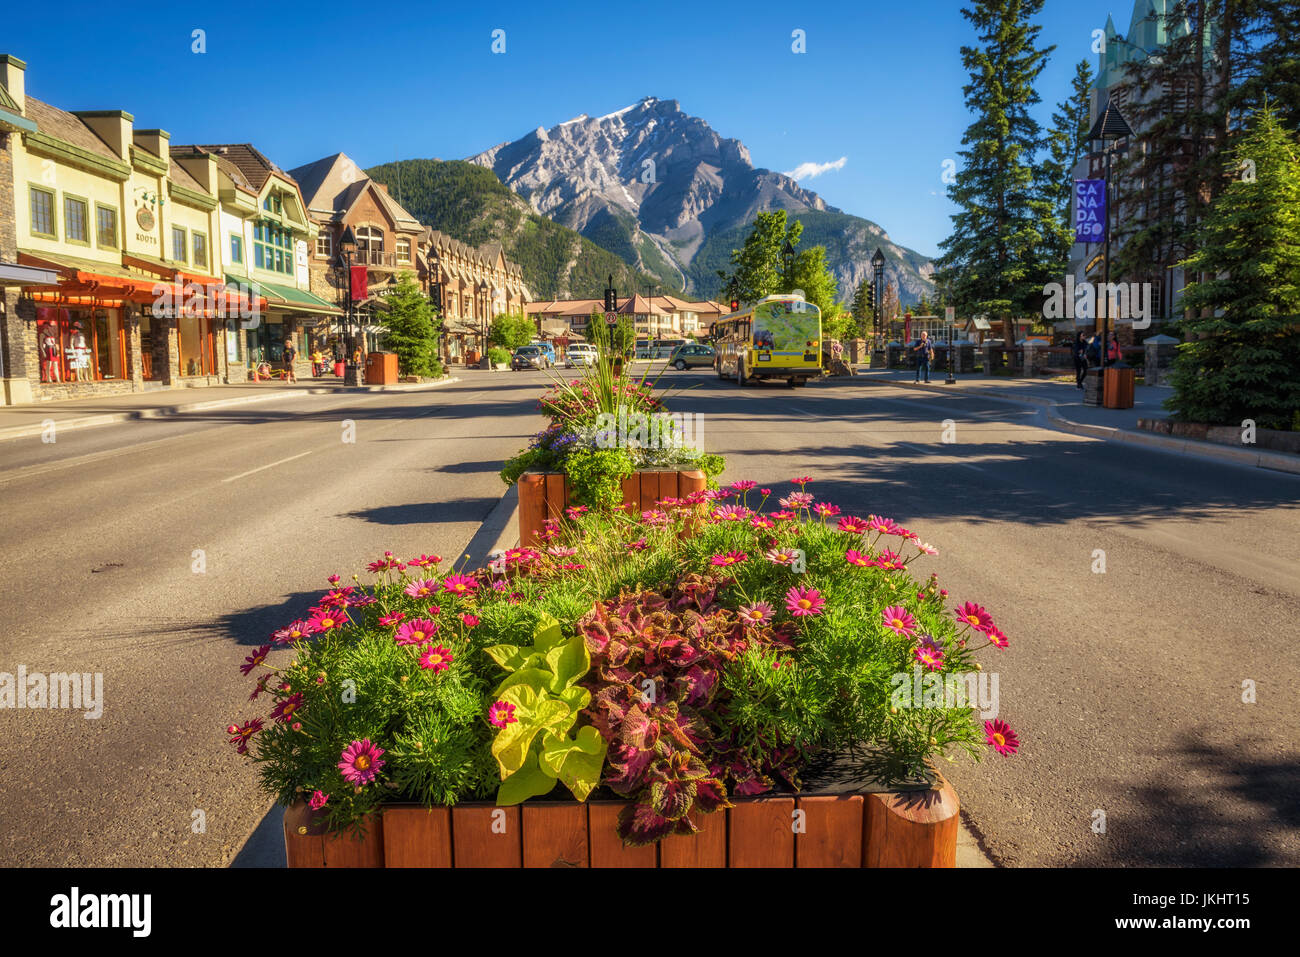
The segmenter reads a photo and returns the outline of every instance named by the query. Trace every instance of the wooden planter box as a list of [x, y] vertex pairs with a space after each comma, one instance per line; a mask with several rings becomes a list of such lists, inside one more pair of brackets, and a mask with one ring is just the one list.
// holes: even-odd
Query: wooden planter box
[[615, 823], [623, 801], [529, 802], [517, 807], [499, 808], [489, 804], [465, 804], [428, 810], [421, 806], [391, 805], [371, 822], [363, 839], [322, 832], [314, 814], [300, 803], [285, 810], [284, 823], [288, 867], [596, 867], [600, 868], [741, 867], [955, 867], [959, 802], [950, 785], [941, 778], [933, 790], [736, 798], [734, 808], [698, 817], [700, 832], [689, 837], [673, 836], [644, 847], [626, 847], [616, 833]]
[[[519, 536], [521, 546], [537, 546], [546, 518], [563, 518], [565, 508], [572, 504], [567, 476], [557, 472], [525, 472], [517, 481], [519, 500]], [[701, 470], [650, 470], [636, 472], [623, 482], [624, 503], [631, 506], [629, 512], [638, 518], [642, 511], [653, 509], [656, 501], [670, 497], [681, 498], [706, 487], [706, 477]]]

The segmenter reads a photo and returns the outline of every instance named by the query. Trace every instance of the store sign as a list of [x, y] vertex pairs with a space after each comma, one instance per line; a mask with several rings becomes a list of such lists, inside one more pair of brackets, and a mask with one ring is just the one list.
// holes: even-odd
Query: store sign
[[141, 206], [136, 213], [136, 220], [139, 227], [147, 232], [152, 231], [156, 225], [156, 220], [151, 210], [145, 206]]
[[1075, 243], [1097, 243], [1105, 240], [1106, 222], [1106, 192], [1104, 179], [1075, 180], [1076, 208], [1075, 213]]

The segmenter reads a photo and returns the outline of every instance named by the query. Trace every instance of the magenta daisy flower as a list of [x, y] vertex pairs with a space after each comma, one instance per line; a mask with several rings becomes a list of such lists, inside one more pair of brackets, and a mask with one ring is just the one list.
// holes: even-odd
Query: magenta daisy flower
[[432, 617], [436, 617], [440, 614], [441, 610], [440, 606], [436, 605], [430, 605], [427, 609], [427, 614]]
[[577, 554], [578, 549], [575, 547], [551, 546], [547, 550], [548, 554], [553, 556], [562, 558], [566, 557], [570, 557]]
[[783, 565], [791, 565], [797, 560], [798, 556], [797, 550], [782, 548], [773, 548], [764, 553], [765, 559], [776, 564]]
[[929, 636], [924, 636], [913, 652], [916, 661], [929, 671], [938, 671], [942, 666], [944, 658], [944, 652], [941, 646]]
[[360, 595], [353, 598], [349, 603], [351, 607], [365, 607], [377, 603], [379, 599], [372, 595]]
[[565, 515], [571, 520], [576, 520], [583, 514], [590, 510], [585, 506], [573, 506], [565, 508]]
[[328, 795], [324, 794], [321, 790], [316, 789], [308, 802], [309, 806], [312, 810], [318, 810], [324, 807], [328, 801]]
[[436, 579], [419, 579], [408, 584], [404, 590], [405, 595], [416, 598], [424, 598], [432, 595], [436, 593], [438, 585]]
[[730, 488], [738, 492], [746, 492], [756, 487], [757, 483], [751, 480], [738, 480], [730, 484]]
[[316, 609], [307, 624], [313, 633], [324, 633], [342, 628], [348, 621], [345, 612], [328, 609]]
[[444, 646], [439, 645], [426, 650], [419, 660], [420, 668], [437, 672], [447, 671], [454, 658], [452, 652]]
[[255, 718], [239, 726], [233, 724], [227, 727], [226, 731], [230, 736], [229, 743], [237, 745], [237, 754], [247, 754], [248, 744], [252, 736], [263, 728], [264, 724], [261, 718]]
[[735, 505], [725, 505], [714, 509], [710, 517], [716, 521], [727, 522], [743, 521], [749, 514], [749, 509], [743, 506]]
[[540, 554], [531, 548], [521, 547], [515, 547], [505, 551], [503, 559], [506, 564], [525, 564], [540, 559]]
[[846, 551], [845, 556], [845, 560], [850, 564], [860, 567], [871, 567], [875, 565], [875, 561], [871, 558], [869, 554], [865, 554], [856, 550], [851, 549]]
[[801, 488], [807, 484], [811, 483], [814, 479], [804, 476], [806, 477], [797, 477], [790, 480], [791, 484], [799, 485]]
[[917, 624], [915, 617], [906, 609], [901, 606], [891, 606], [884, 609], [882, 613], [882, 622], [885, 627], [893, 631], [898, 635], [909, 637], [915, 632]]
[[438, 623], [427, 619], [416, 619], [403, 623], [397, 630], [395, 636], [396, 644], [403, 646], [418, 646], [432, 641], [439, 629]]
[[491, 724], [499, 728], [503, 728], [507, 725], [518, 720], [514, 715], [515, 708], [513, 704], [503, 701], [496, 701], [488, 708], [488, 718]]
[[976, 631], [985, 632], [993, 625], [992, 618], [980, 604], [966, 602], [954, 610], [954, 615], [959, 622], [968, 625]]
[[277, 703], [270, 716], [273, 719], [285, 723], [293, 721], [302, 703], [304, 697], [302, 693], [295, 693]]
[[990, 643], [999, 648], [1006, 648], [1009, 644], [1009, 640], [1005, 634], [998, 628], [990, 623], [985, 632], [990, 641]]
[[665, 509], [679, 506], [681, 504], [681, 500], [677, 497], [670, 496], [658, 500], [654, 503], [656, 508]]
[[240, 670], [243, 675], [247, 675], [253, 670], [261, 665], [265, 660], [272, 647], [268, 644], [260, 647], [253, 652], [253, 654], [245, 658], [245, 663], [240, 666]]
[[867, 521], [871, 530], [884, 534], [891, 534], [895, 532], [898, 527], [892, 519], [879, 516], [873, 514], [868, 517]]
[[770, 517], [775, 520], [782, 521], [796, 520], [797, 516], [794, 511], [786, 510], [783, 510], [771, 513]]
[[330, 585], [337, 585], [341, 580], [340, 576], [337, 574], [331, 574], [327, 580]]
[[471, 577], [459, 574], [449, 576], [442, 581], [442, 589], [447, 592], [458, 595], [469, 595], [476, 591], [478, 587], [477, 582]]
[[824, 607], [824, 600], [816, 589], [803, 586], [794, 586], [786, 594], [786, 608], [793, 615], [798, 617], [819, 615]]
[[1002, 755], [1012, 755], [1017, 753], [1019, 745], [1018, 735], [1007, 723], [999, 719], [985, 721], [986, 742]]
[[358, 786], [374, 781], [378, 772], [386, 763], [380, 758], [385, 752], [371, 743], [368, 739], [351, 742], [342, 752], [340, 761], [337, 766], [348, 783]]
[[567, 571], [578, 571], [583, 570], [586, 568], [585, 564], [579, 563], [565, 563], [558, 566], [560, 570]]
[[748, 625], [759, 625], [773, 620], [774, 614], [772, 606], [766, 602], [756, 601], [749, 605], [739, 608], [738, 613], [741, 619]]
[[790, 509], [797, 509], [811, 507], [814, 501], [814, 497], [812, 493], [796, 492], [778, 500], [780, 504], [783, 508]]
[[774, 521], [766, 515], [756, 514], [750, 517], [750, 523], [751, 527], [757, 530], [762, 529], [771, 529], [775, 527]]
[[736, 551], [730, 551], [725, 553], [716, 554], [711, 557], [710, 564], [714, 566], [732, 566], [743, 562], [747, 560], [747, 556], [744, 552]]
[[405, 612], [395, 611], [378, 619], [378, 623], [382, 626], [391, 626], [399, 623], [406, 618]]
[[468, 613], [462, 613], [460, 617], [462, 622], [466, 627], [471, 628], [475, 627], [480, 622], [480, 618], [478, 616]]
[[653, 527], [657, 527], [667, 525], [671, 519], [665, 511], [659, 510], [648, 510], [641, 513], [642, 522], [647, 525]]
[[840, 518], [837, 524], [837, 529], [852, 534], [863, 534], [869, 531], [870, 527], [868, 523], [860, 518], [849, 516], [845, 516]]
[[841, 513], [841, 509], [837, 506], [830, 503], [823, 502], [817, 503], [813, 506], [814, 510], [820, 517], [824, 518], [837, 516]]
[[886, 549], [880, 555], [876, 562], [877, 566], [885, 570], [901, 570], [905, 568], [905, 563], [902, 559], [901, 555], [890, 550]]

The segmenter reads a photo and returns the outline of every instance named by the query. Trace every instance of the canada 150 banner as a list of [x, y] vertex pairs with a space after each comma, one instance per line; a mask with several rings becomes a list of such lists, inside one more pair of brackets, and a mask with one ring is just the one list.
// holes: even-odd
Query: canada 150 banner
[[1085, 179], [1075, 181], [1076, 210], [1075, 215], [1075, 242], [1080, 243], [1095, 243], [1104, 241], [1107, 221], [1105, 179]]

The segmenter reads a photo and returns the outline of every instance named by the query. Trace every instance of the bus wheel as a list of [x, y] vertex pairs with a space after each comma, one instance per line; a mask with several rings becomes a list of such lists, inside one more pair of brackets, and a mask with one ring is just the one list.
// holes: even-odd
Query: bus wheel
[[792, 377], [787, 380], [788, 382], [788, 387], [792, 388], [796, 387], [797, 383], [797, 377]]
[[795, 380], [795, 384], [800, 387], [806, 387], [809, 381], [805, 376], [804, 378], [799, 378]]

